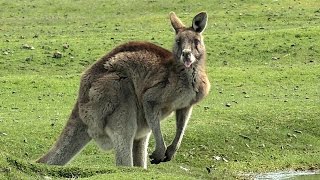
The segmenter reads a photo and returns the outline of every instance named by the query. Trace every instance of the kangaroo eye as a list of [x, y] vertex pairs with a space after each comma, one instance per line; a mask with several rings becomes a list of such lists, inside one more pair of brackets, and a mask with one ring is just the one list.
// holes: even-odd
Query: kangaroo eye
[[176, 39], [176, 43], [179, 44], [181, 43], [180, 39]]
[[200, 40], [196, 39], [194, 39], [194, 42], [195, 46], [201, 45], [199, 44], [201, 43]]

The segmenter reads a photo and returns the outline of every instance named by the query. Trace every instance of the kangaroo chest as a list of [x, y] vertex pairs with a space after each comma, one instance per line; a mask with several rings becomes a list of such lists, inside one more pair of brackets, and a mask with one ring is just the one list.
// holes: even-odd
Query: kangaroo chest
[[165, 98], [163, 102], [162, 113], [160, 113], [164, 116], [165, 116], [178, 109], [181, 109], [190, 106], [195, 103], [192, 103], [197, 99], [198, 87], [196, 79], [192, 76], [187, 77], [185, 76], [183, 77], [172, 77], [168, 79], [168, 81], [167, 85], [163, 88], [162, 95]]

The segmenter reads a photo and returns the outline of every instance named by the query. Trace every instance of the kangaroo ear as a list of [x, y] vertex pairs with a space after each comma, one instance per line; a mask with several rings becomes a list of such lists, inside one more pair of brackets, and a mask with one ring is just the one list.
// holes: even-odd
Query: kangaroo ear
[[174, 12], [170, 12], [169, 17], [170, 15], [170, 20], [173, 28], [175, 29], [176, 33], [181, 29], [185, 27], [185, 26], [181, 21], [176, 15]]
[[202, 12], [200, 13], [194, 17], [192, 24], [192, 27], [196, 32], [201, 33], [203, 32], [207, 24], [207, 14], [206, 12]]

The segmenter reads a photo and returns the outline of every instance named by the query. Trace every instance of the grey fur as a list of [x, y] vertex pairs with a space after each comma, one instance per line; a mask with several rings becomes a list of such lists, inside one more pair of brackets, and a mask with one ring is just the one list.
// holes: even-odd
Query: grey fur
[[[170, 16], [171, 23], [176, 33], [175, 41], [172, 53], [156, 45], [145, 42], [130, 42], [117, 47], [90, 67], [82, 76], [80, 86], [78, 98], [69, 120], [66, 125], [58, 140], [47, 154], [40, 158], [37, 162], [58, 165], [64, 165], [75, 155], [93, 138], [103, 150], [115, 149], [116, 165], [123, 166], [139, 166], [147, 169], [147, 149], [151, 131], [155, 139], [155, 151], [150, 155], [151, 163], [156, 164], [171, 160], [180, 146], [187, 123], [191, 115], [192, 106], [205, 97], [208, 93], [210, 86], [205, 70], [205, 48], [201, 34], [205, 28], [207, 21], [207, 15], [204, 11], [193, 18], [192, 26], [188, 28], [184, 26], [177, 16], [172, 12]], [[166, 148], [160, 126], [160, 121], [175, 111], [176, 113], [176, 134], [171, 144]]]

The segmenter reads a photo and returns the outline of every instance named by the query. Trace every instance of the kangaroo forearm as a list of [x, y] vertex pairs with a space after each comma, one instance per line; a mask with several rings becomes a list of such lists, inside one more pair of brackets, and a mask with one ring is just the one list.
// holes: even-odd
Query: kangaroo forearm
[[174, 149], [178, 149], [179, 148], [184, 135], [184, 133], [191, 115], [192, 111], [192, 107], [186, 107], [188, 108], [181, 109], [176, 111], [176, 134], [174, 139], [170, 146], [174, 147]]
[[159, 127], [155, 128], [152, 130], [152, 134], [153, 133], [155, 140], [155, 149], [165, 149], [165, 144], [160, 128], [161, 127], [157, 128]]
[[176, 111], [176, 134], [173, 141], [172, 141], [171, 145], [168, 146], [166, 150], [166, 157], [164, 161], [170, 161], [174, 156], [179, 148], [182, 141], [185, 130], [189, 119], [192, 111], [192, 106], [177, 110]]

